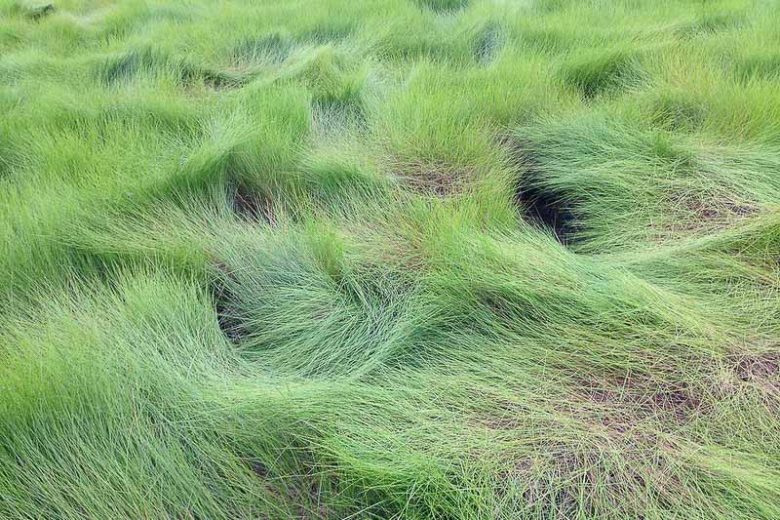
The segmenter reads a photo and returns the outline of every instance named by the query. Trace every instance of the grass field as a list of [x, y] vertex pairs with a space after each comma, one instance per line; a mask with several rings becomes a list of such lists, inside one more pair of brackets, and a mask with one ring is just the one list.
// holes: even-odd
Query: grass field
[[55, 4], [0, 1], [0, 519], [49, 519], [776, 519], [780, 518], [780, 2], [768, 0], [377, 0], [152, 1], [54, 0]]

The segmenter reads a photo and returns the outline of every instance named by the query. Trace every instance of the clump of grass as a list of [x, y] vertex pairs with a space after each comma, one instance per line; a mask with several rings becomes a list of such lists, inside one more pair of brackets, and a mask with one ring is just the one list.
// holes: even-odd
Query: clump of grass
[[706, 108], [695, 99], [681, 92], [662, 92], [653, 94], [648, 110], [651, 121], [660, 127], [672, 131], [694, 131], [700, 128], [706, 118]]
[[474, 56], [477, 61], [483, 65], [491, 63], [497, 56], [504, 44], [505, 35], [500, 27], [496, 24], [488, 24], [475, 39], [474, 44]]
[[237, 65], [248, 63], [263, 62], [267, 61], [273, 64], [279, 64], [285, 61], [289, 56], [293, 48], [293, 43], [289, 36], [277, 33], [274, 33], [260, 38], [250, 39], [246, 39], [237, 44], [232, 51], [232, 58]]
[[638, 58], [633, 52], [600, 50], [577, 56], [563, 66], [561, 75], [564, 82], [576, 88], [588, 100], [600, 94], [617, 92], [624, 88], [636, 87], [642, 79], [642, 73]]

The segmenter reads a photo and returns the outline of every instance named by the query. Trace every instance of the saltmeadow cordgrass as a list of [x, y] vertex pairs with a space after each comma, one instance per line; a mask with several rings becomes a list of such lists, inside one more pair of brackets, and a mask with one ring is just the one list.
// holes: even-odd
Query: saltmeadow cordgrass
[[772, 1], [440, 0], [160, 2], [59, 0], [55, 2], [0, 1], [0, 518], [107, 518], [776, 519], [780, 513], [780, 6]]

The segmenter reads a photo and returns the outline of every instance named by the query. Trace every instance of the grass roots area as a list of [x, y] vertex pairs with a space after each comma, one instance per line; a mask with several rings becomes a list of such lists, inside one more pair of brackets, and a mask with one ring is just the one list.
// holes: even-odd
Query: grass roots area
[[780, 519], [780, 3], [760, 0], [368, 0], [183, 2], [75, 0], [0, 3], [0, 518], [355, 519]]

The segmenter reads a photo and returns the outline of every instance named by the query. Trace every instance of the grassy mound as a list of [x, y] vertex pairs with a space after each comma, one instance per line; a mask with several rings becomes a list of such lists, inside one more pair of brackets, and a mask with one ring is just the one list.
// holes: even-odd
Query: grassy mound
[[780, 6], [760, 1], [376, 0], [181, 2], [0, 2], [0, 518], [104, 518], [777, 519], [780, 514], [780, 56]]

